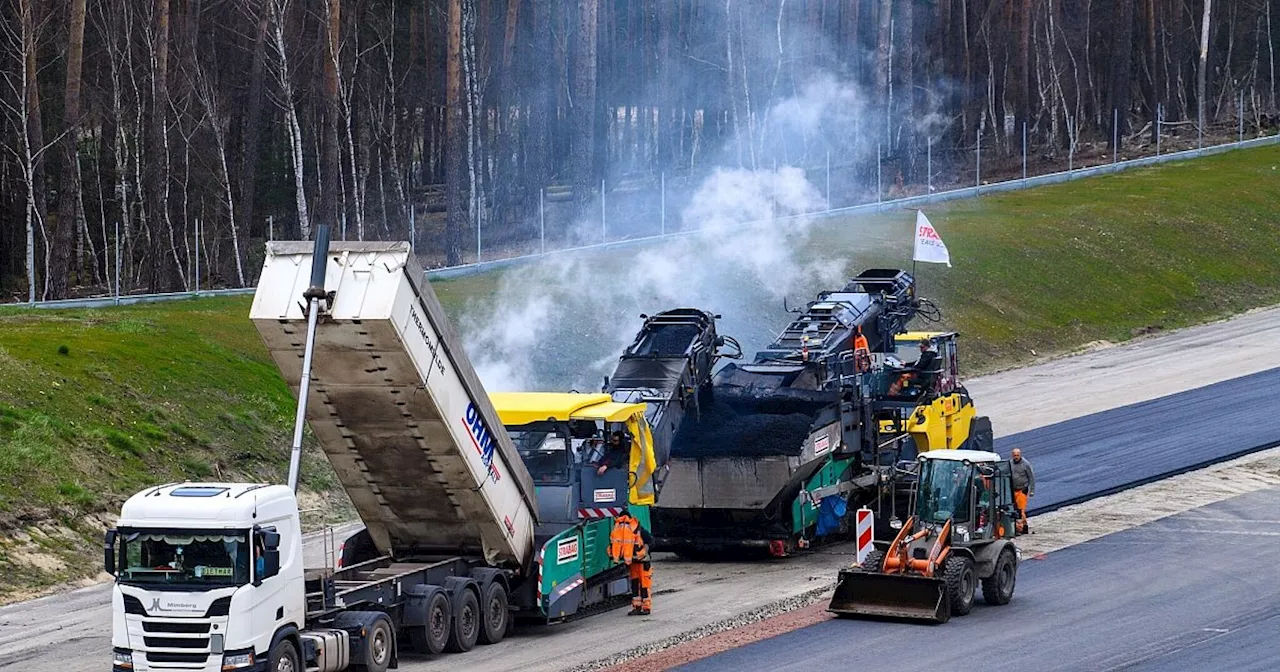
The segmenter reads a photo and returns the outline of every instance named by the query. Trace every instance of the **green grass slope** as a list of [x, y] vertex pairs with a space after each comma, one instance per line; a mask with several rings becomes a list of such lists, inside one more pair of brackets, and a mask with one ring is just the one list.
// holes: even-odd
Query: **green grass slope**
[[[47, 311], [0, 310], [0, 573], [19, 581], [4, 581], [0, 590], [76, 579], [88, 570], [80, 558], [87, 541], [100, 535], [104, 526], [91, 515], [111, 512], [131, 493], [149, 484], [187, 479], [279, 479], [283, 476], [292, 418], [292, 396], [270, 360], [248, 318], [248, 299], [202, 299], [109, 310]], [[308, 482], [321, 490], [334, 482], [317, 458], [308, 460]]]
[[[1068, 350], [1093, 340], [1119, 341], [1150, 332], [1176, 328], [1280, 302], [1280, 148], [1273, 146], [1084, 181], [954, 203], [929, 215], [950, 248], [954, 268], [920, 264], [923, 294], [938, 298], [950, 324], [962, 331], [980, 370], [1026, 362], [1033, 350], [1042, 354]], [[911, 256], [909, 239], [903, 246], [903, 259]]]
[[[248, 319], [248, 297], [75, 311], [0, 310], [0, 575], [0, 601], [31, 594], [27, 589], [80, 579], [97, 571], [93, 542], [125, 496], [148, 484], [190, 478], [281, 479], [284, 474], [294, 402]], [[1014, 365], [1097, 340], [1120, 341], [1142, 333], [1188, 325], [1280, 301], [1280, 148], [1270, 147], [1079, 182], [949, 204], [926, 210], [951, 250], [954, 267], [920, 265], [921, 293], [939, 301], [949, 326], [965, 334], [967, 370], [973, 373]], [[894, 212], [876, 216], [833, 220], [818, 225], [808, 244], [813, 255], [842, 258], [850, 273], [871, 266], [909, 263], [914, 212]], [[501, 272], [433, 283], [447, 309], [456, 315], [466, 301], [493, 294]], [[304, 482], [320, 492], [333, 487], [333, 475], [315, 450], [304, 463]], [[621, 269], [631, 250], [580, 255]], [[341, 496], [312, 501], [336, 511]], [[865, 244], [873, 230], [879, 243]]]

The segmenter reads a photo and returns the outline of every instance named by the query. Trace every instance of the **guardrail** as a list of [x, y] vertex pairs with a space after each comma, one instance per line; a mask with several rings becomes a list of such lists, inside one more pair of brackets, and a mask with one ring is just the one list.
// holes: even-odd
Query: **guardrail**
[[[1115, 162], [1107, 164], [945, 191], [843, 207], [768, 220], [748, 222], [742, 225], [747, 228], [796, 219], [815, 219], [881, 212], [978, 197], [985, 194], [1009, 192], [1117, 173], [1143, 167], [1210, 156], [1236, 150], [1280, 144], [1280, 134], [1237, 142]], [[562, 255], [646, 245], [687, 236], [698, 232], [694, 229], [610, 241], [531, 254], [427, 270], [427, 278], [433, 280], [450, 279], [537, 262]], [[254, 293], [253, 287], [154, 294], [139, 294], [8, 304], [14, 306], [59, 309], [96, 308], [215, 296], [248, 295]]]

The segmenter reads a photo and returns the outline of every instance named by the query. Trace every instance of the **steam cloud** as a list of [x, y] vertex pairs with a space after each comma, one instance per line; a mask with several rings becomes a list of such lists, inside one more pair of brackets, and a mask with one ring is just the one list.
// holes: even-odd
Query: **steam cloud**
[[[505, 273], [494, 296], [470, 301], [460, 321], [470, 355], [485, 386], [491, 391], [565, 390], [595, 391], [640, 326], [639, 314], [689, 306], [723, 313], [719, 331], [739, 337], [745, 349], [764, 344], [782, 325], [781, 298], [841, 286], [847, 258], [834, 249], [816, 255], [807, 248], [813, 224], [803, 213], [826, 209], [822, 191], [807, 179], [802, 169], [786, 165], [785, 156], [799, 156], [838, 137], [846, 147], [864, 113], [858, 91], [825, 74], [801, 87], [796, 96], [773, 104], [754, 136], [736, 137], [723, 155], [740, 157], [743, 143], [752, 143], [755, 166], [778, 161], [779, 168], [717, 168], [703, 181], [680, 216], [684, 236], [644, 247], [555, 255], [539, 263]], [[752, 323], [761, 299], [778, 302], [771, 318]]]

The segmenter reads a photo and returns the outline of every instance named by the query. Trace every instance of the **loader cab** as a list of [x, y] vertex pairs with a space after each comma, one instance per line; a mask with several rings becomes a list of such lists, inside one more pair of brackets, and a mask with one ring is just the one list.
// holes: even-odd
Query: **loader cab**
[[968, 450], [945, 450], [921, 454], [918, 459], [919, 476], [911, 508], [920, 524], [937, 528], [951, 521], [956, 542], [968, 543], [1014, 536], [1014, 513], [1012, 503], [1011, 475], [1009, 463], [994, 453]]

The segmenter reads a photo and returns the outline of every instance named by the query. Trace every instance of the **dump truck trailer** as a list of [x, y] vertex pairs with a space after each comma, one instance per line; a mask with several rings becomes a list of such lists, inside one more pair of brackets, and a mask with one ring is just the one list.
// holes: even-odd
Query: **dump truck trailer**
[[[932, 304], [916, 296], [914, 277], [897, 269], [871, 269], [853, 278], [840, 290], [819, 293], [749, 364], [730, 363], [716, 372], [698, 418], [683, 423], [673, 440], [664, 494], [652, 511], [656, 547], [690, 555], [744, 548], [767, 549], [772, 555], [786, 555], [818, 540], [846, 534], [852, 512], [860, 505], [872, 504], [886, 526], [895, 507], [906, 504], [908, 488], [898, 488], [904, 476], [894, 465], [922, 450], [968, 446], [971, 435], [989, 434], [989, 423], [977, 418], [972, 400], [958, 382], [954, 334], [938, 333], [931, 339], [940, 351], [937, 372], [930, 372], [928, 389], [890, 396], [895, 369], [887, 363], [908, 323], [921, 314], [936, 318]], [[867, 341], [869, 360], [859, 364], [852, 347], [858, 333]]]
[[[112, 575], [114, 670], [382, 670], [396, 666], [400, 650], [459, 652], [504, 638], [520, 615], [544, 621], [570, 617], [630, 593], [624, 569], [586, 549], [581, 528], [543, 529], [535, 484], [406, 243], [329, 243], [323, 227], [316, 243], [270, 242], [250, 316], [288, 384], [300, 398], [289, 486], [245, 483], [171, 484], [142, 491], [125, 502], [117, 527], [106, 534], [105, 567]], [[377, 556], [342, 567], [303, 567], [302, 534], [296, 495], [303, 420], [307, 422], [360, 516]]]

